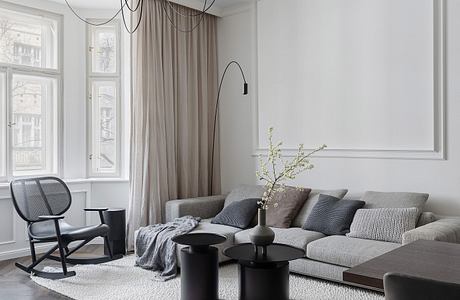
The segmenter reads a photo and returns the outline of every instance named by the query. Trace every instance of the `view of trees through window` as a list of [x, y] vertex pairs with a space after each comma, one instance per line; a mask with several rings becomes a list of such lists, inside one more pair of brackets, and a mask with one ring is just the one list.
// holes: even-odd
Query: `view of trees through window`
[[[0, 8], [0, 70], [4, 72], [0, 79], [4, 81], [0, 86], [3, 87], [4, 107], [5, 114], [3, 118], [7, 119], [7, 130], [1, 132], [0, 140], [10, 140], [10, 148], [6, 149], [6, 143], [2, 143], [0, 152], [6, 155], [0, 155], [3, 166], [7, 165], [5, 160], [10, 160], [12, 168], [10, 172], [13, 176], [52, 173], [56, 171], [56, 122], [57, 116], [56, 112], [58, 88], [57, 82], [60, 74], [57, 70], [57, 38], [58, 22], [54, 19]], [[7, 86], [5, 78], [12, 78]], [[48, 70], [46, 74], [41, 71]]]
[[0, 9], [0, 61], [4, 63], [8, 63], [29, 66], [44, 68], [56, 68], [56, 49], [57, 45], [56, 40], [56, 22], [52, 20], [47, 21], [33, 16], [14, 12], [4, 9]]
[[100, 27], [88, 27], [89, 44], [89, 62], [88, 66], [89, 84], [89, 88], [91, 107], [90, 111], [91, 117], [91, 139], [90, 152], [89, 156], [91, 161], [90, 168], [90, 175], [95, 176], [117, 175], [119, 171], [119, 148], [118, 127], [117, 118], [119, 118], [118, 112], [119, 94], [119, 53], [118, 49], [119, 41], [119, 25], [116, 21]]
[[116, 73], [116, 33], [112, 30], [113, 31], [103, 30], [96, 30], [93, 42], [95, 46], [92, 50], [93, 55], [93, 59], [92, 72], [97, 73]]
[[44, 143], [46, 136], [46, 127], [52, 118], [47, 118], [47, 107], [52, 108], [53, 104], [46, 102], [53, 98], [55, 84], [53, 79], [19, 75], [13, 75], [12, 100], [12, 127], [13, 133], [12, 137], [13, 159], [13, 171], [36, 170], [46, 169], [46, 148]]

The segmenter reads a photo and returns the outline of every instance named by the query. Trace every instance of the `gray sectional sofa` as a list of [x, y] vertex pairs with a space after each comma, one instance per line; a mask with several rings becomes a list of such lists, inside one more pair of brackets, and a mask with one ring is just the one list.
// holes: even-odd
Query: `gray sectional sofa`
[[[272, 228], [276, 234], [274, 242], [286, 244], [305, 249], [307, 257], [290, 262], [290, 271], [296, 273], [334, 281], [342, 282], [342, 272], [350, 268], [401, 246], [419, 239], [436, 240], [456, 243], [460, 242], [460, 217], [441, 217], [429, 212], [423, 212], [420, 216], [417, 227], [404, 233], [402, 237], [402, 244], [374, 240], [355, 238], [340, 235], [328, 236], [318, 232], [304, 230], [301, 228], [318, 199], [320, 194], [328, 194], [342, 199], [348, 190], [317, 190], [313, 189], [304, 205], [297, 215], [290, 228]], [[166, 206], [166, 215], [167, 221], [186, 215], [200, 216], [203, 220], [193, 232], [211, 232], [223, 234], [227, 237], [227, 242], [217, 246], [222, 250], [234, 244], [249, 242], [248, 229], [243, 230], [233, 227], [211, 223], [212, 218], [233, 201], [237, 201], [248, 198], [260, 197], [263, 192], [263, 186], [244, 185], [235, 189], [228, 195], [195, 198], [169, 201]], [[366, 192], [361, 199], [366, 202], [365, 208], [373, 208], [416, 207], [422, 211], [429, 195], [416, 193], [392, 193]], [[229, 260], [220, 250], [220, 262]]]

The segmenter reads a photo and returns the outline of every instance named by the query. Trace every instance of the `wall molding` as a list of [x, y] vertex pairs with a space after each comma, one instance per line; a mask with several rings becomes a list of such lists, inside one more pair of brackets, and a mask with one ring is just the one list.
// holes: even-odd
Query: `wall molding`
[[[16, 213], [13, 204], [12, 207], [11, 211], [13, 223], [12, 226], [12, 240], [0, 242], [0, 246], [12, 244], [15, 244], [17, 239], [16, 232]], [[11, 197], [9, 196], [2, 196], [4, 197], [0, 197], [0, 201], [6, 201], [4, 200], [12, 201]]]
[[[447, 159], [446, 142], [445, 98], [446, 88], [446, 24], [445, 20], [446, 10], [445, 0], [433, 0], [433, 41], [434, 51], [433, 84], [434, 91], [433, 98], [434, 115], [433, 118], [433, 143], [431, 149], [383, 149], [377, 148], [373, 149], [347, 148], [328, 148], [312, 156], [320, 158], [324, 157], [345, 158], [385, 159], [426, 160], [443, 160]], [[258, 95], [259, 85], [256, 79], [255, 83], [256, 89], [255, 102], [253, 106], [254, 122], [254, 146], [253, 156], [266, 156], [268, 152], [267, 147], [260, 146], [259, 125], [259, 97]], [[258, 5], [255, 5], [255, 11], [256, 35], [255, 40], [259, 41], [259, 35], [258, 22], [259, 18]], [[282, 148], [283, 156], [290, 157], [296, 155], [297, 149], [289, 148]], [[257, 41], [255, 49], [255, 68], [256, 78], [258, 78], [259, 69], [258, 52], [258, 43]], [[312, 149], [304, 149], [307, 151]]]
[[252, 9], [256, 4], [256, 1], [252, 1], [254, 2], [245, 2], [233, 5], [222, 10], [220, 17], [226, 17], [242, 13]]

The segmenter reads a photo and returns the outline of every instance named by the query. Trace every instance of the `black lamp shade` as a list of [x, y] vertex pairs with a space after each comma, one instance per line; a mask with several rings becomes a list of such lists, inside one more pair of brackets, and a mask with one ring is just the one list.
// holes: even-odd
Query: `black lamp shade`
[[248, 82], [247, 84], [245, 81], [244, 86], [243, 94], [246, 95], [248, 94]]

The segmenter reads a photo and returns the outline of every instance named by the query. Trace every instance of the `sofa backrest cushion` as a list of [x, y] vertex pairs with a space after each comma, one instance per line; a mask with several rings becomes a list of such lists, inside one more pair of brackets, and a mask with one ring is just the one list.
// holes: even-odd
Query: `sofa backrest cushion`
[[419, 211], [421, 213], [430, 194], [422, 193], [400, 192], [384, 192], [366, 191], [361, 200], [366, 202], [365, 208], [371, 209], [372, 208], [403, 208], [416, 207]]
[[365, 202], [358, 200], [344, 200], [328, 195], [324, 195], [320, 194], [318, 203], [314, 207], [306, 222], [302, 227], [302, 229], [320, 232], [326, 235], [344, 235], [349, 232], [352, 221], [356, 211], [364, 206]]
[[415, 228], [419, 215], [418, 208], [414, 207], [410, 208], [386, 208], [364, 209], [357, 210], [350, 227], [350, 231], [346, 236], [357, 238], [384, 241], [398, 243], [402, 243], [402, 236], [405, 232]]
[[300, 209], [304, 204], [308, 197], [311, 189], [286, 186], [283, 191], [275, 193], [272, 200], [272, 203], [270, 203], [267, 211], [266, 220], [266, 225], [268, 226], [280, 228], [289, 228], [292, 222]]
[[232, 190], [227, 196], [224, 203], [224, 207], [225, 207], [236, 201], [240, 201], [245, 199], [256, 198], [262, 198], [263, 194], [265, 190], [265, 187], [261, 185], [240, 185]]
[[422, 212], [417, 223], [416, 227], [419, 227], [433, 222], [437, 220], [437, 217], [434, 213], [430, 212]]
[[318, 202], [320, 194], [325, 195], [329, 195], [341, 199], [345, 196], [348, 191], [347, 189], [328, 190], [312, 189], [307, 200], [298, 213], [291, 225], [293, 227], [302, 227], [305, 223], [313, 208], [316, 204]]

